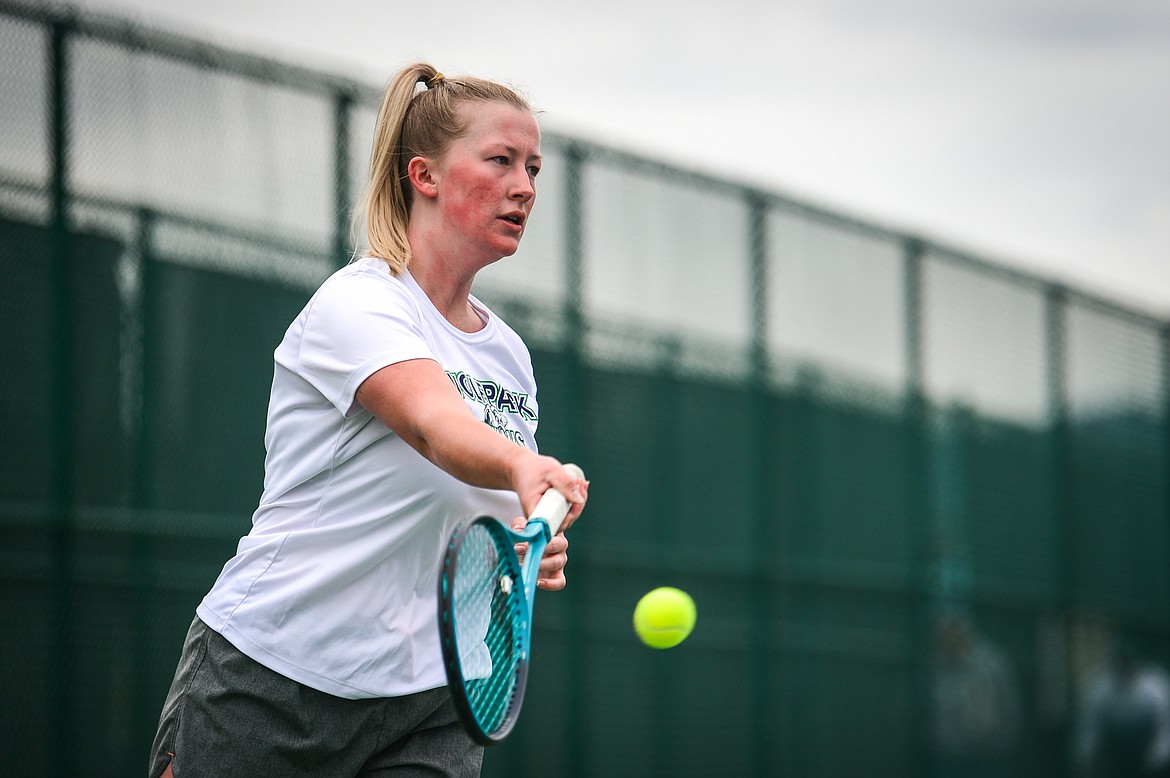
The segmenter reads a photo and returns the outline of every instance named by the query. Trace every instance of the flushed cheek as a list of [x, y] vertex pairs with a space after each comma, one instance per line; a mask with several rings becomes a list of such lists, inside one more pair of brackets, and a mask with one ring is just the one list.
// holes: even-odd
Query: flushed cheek
[[450, 203], [448, 213], [453, 220], [461, 225], [473, 226], [489, 220], [494, 220], [496, 215], [498, 199], [492, 186], [484, 184], [473, 184], [464, 190], [460, 198]]

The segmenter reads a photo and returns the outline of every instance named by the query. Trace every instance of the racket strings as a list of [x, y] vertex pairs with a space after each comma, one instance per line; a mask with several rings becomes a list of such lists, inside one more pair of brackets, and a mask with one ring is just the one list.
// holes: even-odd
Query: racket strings
[[485, 730], [490, 732], [498, 729], [511, 707], [514, 696], [517, 661], [503, 662], [499, 671], [484, 681], [472, 695], [472, 705], [477, 717], [483, 723]]
[[[490, 631], [486, 641], [493, 663], [493, 673], [483, 684], [478, 697], [491, 703], [487, 707], [494, 719], [498, 715], [501, 719], [510, 705], [516, 677], [516, 668], [522, 658], [519, 636], [512, 630], [498, 626]], [[509, 617], [499, 621], [493, 620], [493, 624], [509, 623]], [[515, 607], [510, 597], [506, 607]]]
[[[510, 627], [510, 617], [505, 614], [492, 620], [492, 627], [485, 639], [493, 667], [491, 675], [478, 685], [473, 705], [489, 731], [496, 728], [506, 715], [511, 703], [516, 681], [516, 668], [521, 659], [518, 637]], [[495, 606], [503, 610], [514, 608], [510, 595], [504, 603], [497, 602]]]
[[497, 549], [497, 543], [508, 541], [496, 538], [484, 527], [478, 525], [470, 530], [460, 550], [454, 591], [456, 640], [461, 658], [467, 665], [474, 666], [473, 654], [486, 650], [490, 663], [490, 674], [467, 683], [467, 697], [473, 714], [486, 732], [495, 731], [506, 718], [511, 707], [517, 683], [517, 669], [523, 658], [522, 640], [513, 627], [513, 619], [524, 614], [523, 585], [519, 573]]

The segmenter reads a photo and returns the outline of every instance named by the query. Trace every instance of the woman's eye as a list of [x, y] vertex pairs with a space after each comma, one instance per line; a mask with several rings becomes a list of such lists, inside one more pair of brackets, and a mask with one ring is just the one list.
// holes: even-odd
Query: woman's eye
[[534, 178], [539, 174], [540, 170], [540, 166], [529, 166], [527, 170], [530, 176]]
[[508, 163], [508, 158], [505, 156], [496, 156], [491, 158], [491, 160], [500, 164], [507, 165]]

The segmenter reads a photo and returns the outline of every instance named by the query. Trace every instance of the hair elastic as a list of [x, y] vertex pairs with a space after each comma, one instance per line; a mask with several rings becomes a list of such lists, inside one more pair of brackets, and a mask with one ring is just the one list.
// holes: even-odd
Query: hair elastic
[[437, 86], [444, 81], [445, 77], [443, 73], [436, 71], [435, 75], [430, 78], [425, 83], [428, 89], [433, 88]]

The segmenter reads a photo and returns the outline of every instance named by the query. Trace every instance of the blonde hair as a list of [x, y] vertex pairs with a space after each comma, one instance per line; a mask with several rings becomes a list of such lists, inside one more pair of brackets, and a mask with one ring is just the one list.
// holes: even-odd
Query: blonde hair
[[466, 104], [500, 101], [531, 112], [530, 104], [511, 88], [488, 80], [472, 77], [448, 78], [427, 63], [414, 63], [400, 70], [387, 86], [377, 120], [372, 147], [368, 182], [354, 212], [355, 232], [358, 220], [364, 219], [367, 249], [364, 255], [383, 258], [396, 275], [409, 265], [411, 252], [407, 236], [412, 197], [407, 168], [409, 161], [416, 156], [441, 159], [453, 142], [465, 134], [469, 126], [468, 116], [459, 110]]

